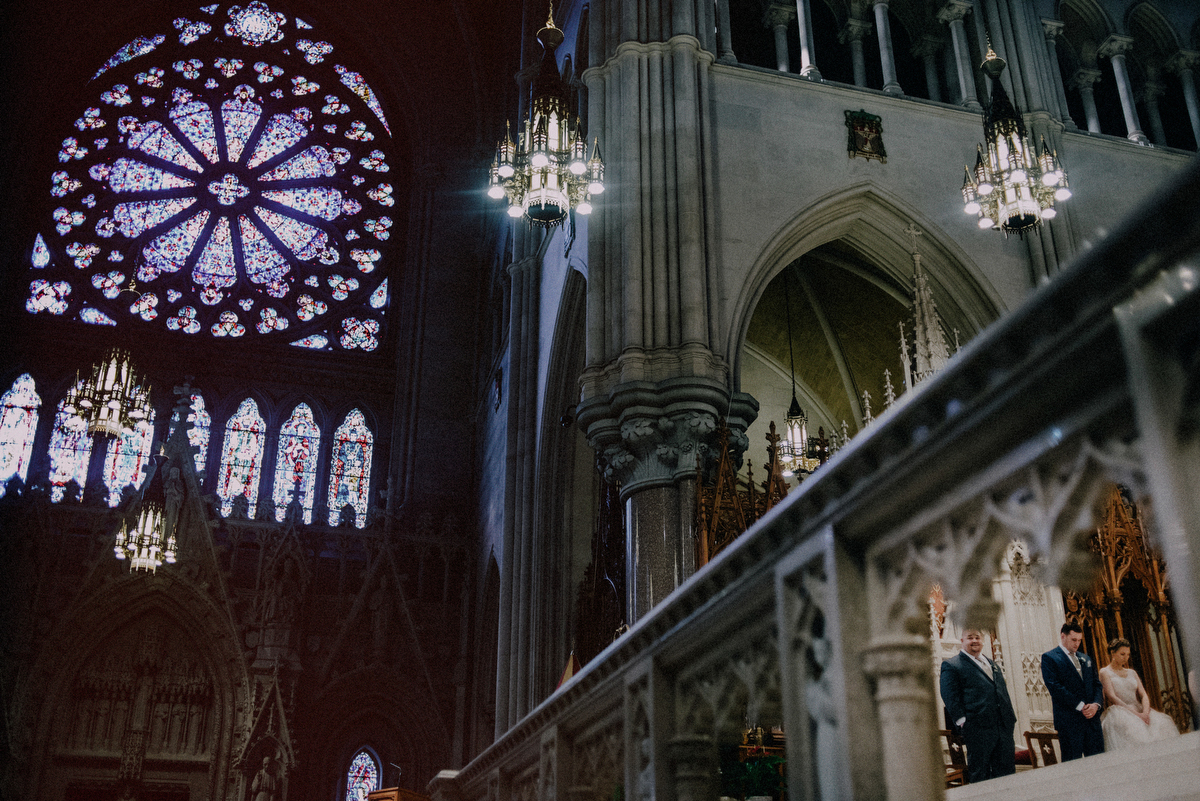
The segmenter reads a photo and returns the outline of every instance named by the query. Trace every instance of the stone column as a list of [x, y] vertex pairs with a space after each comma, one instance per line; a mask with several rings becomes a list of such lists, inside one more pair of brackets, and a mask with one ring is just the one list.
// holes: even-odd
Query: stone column
[[727, 406], [727, 393], [720, 385], [697, 378], [679, 378], [655, 386], [645, 384], [619, 387], [605, 399], [583, 400], [577, 416], [605, 467], [605, 477], [620, 484], [626, 524], [627, 612], [630, 624], [638, 621], [697, 569], [694, 525], [696, 462], [720, 449], [717, 440], [718, 420], [724, 416], [731, 430], [731, 448], [737, 461], [747, 445], [744, 432], [757, 413], [757, 402], [739, 392]]
[[718, 773], [718, 759], [715, 744], [711, 738], [703, 735], [685, 735], [675, 736], [668, 744], [668, 754], [673, 767], [675, 801], [715, 801], [718, 797], [718, 785], [716, 780]]
[[943, 43], [940, 39], [930, 36], [926, 36], [911, 50], [914, 56], [923, 60], [929, 100], [942, 102], [937, 69], [936, 54], [941, 51]]
[[719, 52], [718, 61], [723, 64], [736, 64], [737, 60], [732, 48], [731, 35], [731, 27], [728, 0], [716, 0], [717, 29]]
[[929, 642], [922, 636], [891, 634], [874, 640], [865, 652], [864, 670], [875, 682], [875, 692], [883, 751], [883, 767], [887, 797], [892, 799], [941, 798], [944, 792], [943, 781], [944, 770], [940, 750], [933, 735], [940, 727], [934, 720], [936, 705], [933, 693]]
[[1156, 70], [1150, 67], [1147, 81], [1142, 89], [1141, 96], [1149, 119], [1151, 138], [1155, 145], [1166, 146], [1166, 137], [1157, 100], [1164, 94], [1163, 86], [1152, 79]]
[[871, 23], [850, 17], [839, 34], [839, 43], [844, 44], [849, 44], [851, 51], [855, 86], [867, 87], [865, 62], [862, 38], [871, 31]]
[[1134, 99], [1134, 95], [1126, 64], [1125, 54], [1132, 49], [1134, 38], [1115, 34], [1108, 37], [1097, 52], [1099, 56], [1111, 59], [1127, 130], [1127, 138], [1140, 144], [1148, 144], [1149, 142], [1145, 134], [1141, 130]]
[[971, 64], [969, 47], [963, 18], [972, 8], [971, 3], [964, 0], [951, 0], [940, 9], [937, 15], [938, 20], [949, 26], [952, 40], [963, 106], [972, 110], [983, 110], [977, 98], [973, 69]]
[[1200, 147], [1200, 104], [1197, 99], [1197, 93], [1195, 81], [1195, 70], [1200, 63], [1200, 52], [1181, 50], [1167, 62], [1167, 68], [1179, 75], [1191, 124], [1194, 137], [1199, 149]]
[[790, 72], [790, 60], [787, 39], [787, 30], [792, 20], [796, 18], [797, 12], [792, 6], [770, 3], [766, 8], [763, 15], [763, 26], [773, 29], [777, 64], [777, 69], [781, 72]]
[[876, 24], [876, 29], [880, 52], [884, 84], [882, 88], [885, 93], [896, 95], [904, 95], [903, 91], [897, 80], [894, 61], [893, 46], [890, 31], [890, 23], [888, 15], [888, 0], [874, 0], [874, 9]]
[[1056, 42], [1057, 38], [1062, 32], [1065, 23], [1057, 20], [1042, 18], [1041, 22], [1045, 36], [1046, 47], [1052, 74], [1051, 80], [1054, 86], [1059, 108], [1060, 118], [1068, 128], [1078, 127], [1071, 118], [1062, 75], [1057, 55]]
[[821, 80], [821, 75], [815, 63], [815, 51], [812, 27], [812, 16], [810, 4], [810, 0], [796, 0], [796, 6], [801, 54], [801, 76], [815, 80]]
[[1072, 84], [1080, 93], [1084, 107], [1088, 131], [1095, 133], [1100, 133], [1100, 125], [1094, 97], [1094, 85], [1101, 76], [1100, 71], [1095, 69], [1082, 68], [1075, 73], [1072, 79]]

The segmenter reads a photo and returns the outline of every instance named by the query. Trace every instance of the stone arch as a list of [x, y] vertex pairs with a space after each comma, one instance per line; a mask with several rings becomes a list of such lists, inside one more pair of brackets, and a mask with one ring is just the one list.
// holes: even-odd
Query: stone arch
[[770, 280], [799, 257], [819, 246], [839, 239], [846, 243], [879, 269], [881, 276], [898, 286], [909, 287], [912, 268], [909, 240], [903, 229], [914, 222], [924, 233], [918, 245], [938, 307], [948, 328], [958, 327], [969, 338], [997, 318], [1005, 307], [1001, 297], [969, 255], [929, 217], [885, 190], [872, 184], [860, 184], [829, 194], [807, 206], [782, 225], [762, 249], [733, 305], [727, 341], [726, 359], [732, 368], [733, 391], [740, 391], [741, 355], [752, 315]]
[[1140, 50], [1150, 57], [1159, 60], [1167, 59], [1182, 47], [1181, 39], [1170, 23], [1153, 4], [1144, 1], [1133, 6], [1126, 15], [1125, 25], [1130, 35], [1135, 38], [1135, 52]]
[[78, 602], [45, 641], [19, 693], [29, 739], [28, 752], [31, 759], [26, 785], [29, 797], [41, 797], [47, 794], [53, 762], [52, 751], [60, 746], [55, 736], [71, 723], [61, 718], [69, 712], [74, 685], [89, 656], [102, 652], [106, 645], [147, 620], [162, 619], [175, 633], [193, 643], [206, 645], [195, 649], [211, 679], [213, 732], [205, 789], [209, 798], [224, 799], [233, 767], [230, 756], [247, 736], [245, 711], [249, 705], [249, 680], [244, 671], [236, 632], [227, 611], [207, 593], [173, 571], [121, 575], [117, 565], [102, 563], [90, 580], [103, 585], [82, 592]]

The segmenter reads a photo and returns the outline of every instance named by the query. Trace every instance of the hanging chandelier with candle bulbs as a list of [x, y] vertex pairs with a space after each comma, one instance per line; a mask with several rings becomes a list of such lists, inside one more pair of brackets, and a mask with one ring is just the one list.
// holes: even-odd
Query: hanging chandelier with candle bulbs
[[985, 142], [977, 146], [977, 158], [974, 170], [965, 167], [965, 179], [961, 190], [966, 213], [976, 215], [980, 229], [998, 228], [1007, 235], [1011, 233], [1023, 234], [1056, 216], [1055, 201], [1066, 201], [1071, 195], [1067, 177], [1054, 151], [1047, 147], [1044, 136], [1038, 149], [1031, 148], [1021, 115], [1007, 95], [999, 76], [1007, 65], [989, 46], [982, 68], [992, 79], [992, 97], [984, 116]]
[[90, 435], [102, 435], [117, 436], [147, 425], [152, 413], [149, 384], [136, 371], [127, 352], [113, 348], [100, 363], [93, 365], [91, 374], [86, 381], [77, 380], [67, 394], [63, 409], [70, 416], [67, 423], [77, 430], [84, 430]]
[[552, 4], [550, 17], [536, 36], [544, 50], [539, 70], [533, 82], [529, 116], [519, 125], [515, 143], [509, 127], [490, 168], [489, 196], [495, 199], [508, 198], [508, 215], [514, 218], [524, 217], [535, 226], [552, 227], [563, 222], [571, 209], [582, 215], [591, 214], [593, 197], [604, 191], [603, 177], [604, 165], [595, 140], [589, 158], [586, 138], [579, 117], [570, 114], [568, 91], [559, 74], [555, 51], [564, 39], [563, 32], [554, 25]]
[[792, 335], [790, 295], [788, 277], [785, 272], [784, 277], [784, 290], [792, 395], [790, 404], [785, 420], [785, 435], [779, 447], [779, 456], [783, 469], [782, 475], [788, 478], [798, 476], [802, 479], [814, 471], [820, 464], [819, 460], [810, 456], [807, 426], [807, 416], [798, 402], [794, 361], [794, 349]]
[[148, 571], [153, 573], [164, 561], [169, 564], [176, 563], [176, 538], [174, 530], [174, 520], [167, 521], [164, 473], [167, 460], [165, 456], [159, 455], [154, 458], [155, 467], [142, 492], [136, 521], [125, 520], [114, 542], [114, 554], [117, 560], [123, 561], [128, 558], [131, 571]]

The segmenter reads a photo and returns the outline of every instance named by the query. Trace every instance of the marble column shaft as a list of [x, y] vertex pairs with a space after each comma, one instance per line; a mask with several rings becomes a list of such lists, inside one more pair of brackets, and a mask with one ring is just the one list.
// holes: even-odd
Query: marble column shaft
[[922, 59], [927, 85], [928, 99], [939, 102], [942, 100], [938, 75], [936, 55], [942, 48], [942, 41], [933, 37], [925, 37], [922, 41], [913, 51], [914, 56]]
[[790, 72], [790, 57], [787, 38], [787, 31], [791, 22], [796, 16], [796, 12], [790, 5], [786, 6], [772, 3], [767, 8], [763, 16], [763, 26], [773, 29], [777, 68], [781, 72]]
[[1166, 136], [1159, 107], [1158, 98], [1164, 94], [1164, 90], [1160, 84], [1148, 81], [1143, 88], [1142, 97], [1146, 110], [1150, 127], [1151, 138], [1155, 145], [1166, 146]]
[[1195, 78], [1195, 69], [1200, 63], [1200, 53], [1192, 51], [1180, 51], [1168, 61], [1167, 68], [1172, 71], [1176, 72], [1179, 76], [1196, 145], [1200, 148], [1200, 102], [1198, 102]]
[[815, 50], [812, 26], [812, 16], [810, 0], [796, 0], [796, 7], [801, 53], [801, 66], [800, 75], [816, 80], [821, 80], [821, 74], [815, 62]]
[[839, 34], [839, 43], [848, 44], [851, 51], [854, 80], [855, 85], [861, 87], [867, 86], [865, 61], [862, 38], [871, 31], [871, 23], [850, 17]]
[[1091, 133], [1101, 133], [1100, 124], [1094, 97], [1094, 85], [1099, 79], [1101, 74], [1098, 70], [1085, 68], [1077, 71], [1073, 77], [1072, 82], [1080, 93], [1085, 112], [1087, 128]]
[[1052, 74], [1051, 78], [1059, 108], [1059, 116], [1063, 123], [1069, 127], [1076, 127], [1070, 116], [1069, 107], [1065, 91], [1065, 87], [1058, 59], [1056, 42], [1065, 25], [1060, 21], [1041, 18], [1045, 38], [1046, 48]]
[[885, 93], [903, 95], [903, 90], [897, 80], [894, 59], [893, 45], [890, 30], [890, 22], [888, 14], [888, 0], [875, 0], [874, 7], [877, 37], [879, 45], [884, 84], [882, 88]]
[[949, 26], [954, 53], [963, 107], [978, 111], [982, 108], [977, 98], [973, 70], [970, 59], [969, 47], [963, 18], [971, 8], [971, 4], [962, 0], [950, 0], [938, 13], [938, 19]]
[[1144, 144], [1148, 141], [1141, 127], [1137, 112], [1132, 85], [1128, 72], [1125, 55], [1132, 47], [1133, 41], [1132, 37], [1112, 35], [1100, 47], [1098, 55], [1110, 58], [1113, 68], [1127, 131], [1127, 139]]

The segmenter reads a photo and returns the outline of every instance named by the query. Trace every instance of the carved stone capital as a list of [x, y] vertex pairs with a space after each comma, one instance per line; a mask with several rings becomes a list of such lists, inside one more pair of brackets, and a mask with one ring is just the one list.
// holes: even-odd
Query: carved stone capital
[[937, 20], [945, 25], [955, 21], [961, 21], [972, 8], [972, 4], [964, 0], [951, 0], [939, 9], [937, 13]]
[[882, 700], [911, 697], [913, 693], [924, 694], [931, 660], [930, 647], [927, 638], [913, 635], [892, 635], [873, 640], [864, 651], [863, 670], [877, 682], [877, 699]]
[[1061, 34], [1064, 29], [1064, 24], [1062, 21], [1046, 18], [1041, 18], [1040, 21], [1042, 25], [1043, 31], [1046, 39], [1052, 41], [1056, 39]]
[[797, 11], [794, 4], [785, 4], [770, 3], [765, 8], [762, 19], [763, 25], [768, 28], [785, 27], [789, 25], [797, 16]]
[[1108, 37], [1100, 46], [1097, 52], [1098, 56], [1111, 58], [1117, 56], [1123, 56], [1132, 49], [1134, 42], [1133, 37], [1115, 34]]
[[1070, 85], [1081, 90], [1091, 90], [1093, 86], [1101, 78], [1101, 72], [1095, 69], [1081, 68], [1073, 75], [1069, 81]]
[[1164, 87], [1159, 83], [1147, 80], [1139, 93], [1139, 100], [1147, 102], [1154, 102], [1165, 93]]
[[862, 20], [853, 18], [849, 18], [839, 33], [838, 37], [839, 43], [845, 44], [851, 41], [860, 41], [865, 36], [869, 35], [873, 29], [872, 23]]
[[758, 403], [748, 395], [736, 394], [731, 401], [723, 385], [694, 377], [671, 379], [657, 383], [635, 382], [618, 386], [606, 397], [585, 400], [578, 408], [578, 418], [599, 458], [606, 478], [621, 484], [623, 495], [641, 488], [669, 485], [695, 473], [700, 458], [719, 450], [721, 443], [717, 442], [720, 419], [726, 418], [730, 431], [730, 444], [736, 464], [748, 445], [745, 430], [757, 416]]
[[889, 4], [889, 0], [872, 0], [872, 6], [877, 8], [881, 6], [886, 9]]
[[1179, 73], [1185, 70], [1193, 71], [1200, 67], [1200, 52], [1189, 50], [1180, 50], [1171, 57], [1166, 63], [1166, 67], [1170, 72]]

